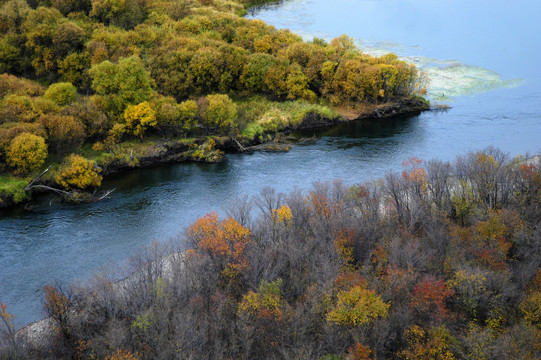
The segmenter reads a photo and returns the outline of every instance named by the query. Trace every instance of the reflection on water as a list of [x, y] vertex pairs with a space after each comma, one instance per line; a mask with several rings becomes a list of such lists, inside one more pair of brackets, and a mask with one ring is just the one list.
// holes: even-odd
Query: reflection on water
[[[527, 82], [519, 87], [509, 88], [497, 83], [496, 89], [482, 94], [455, 97], [448, 112], [426, 112], [417, 116], [342, 124], [337, 127], [303, 132], [303, 136], [317, 135], [317, 141], [297, 146], [287, 153], [230, 154], [222, 164], [183, 164], [136, 170], [107, 179], [103, 187], [117, 189], [110, 200], [77, 206], [61, 204], [49, 205], [51, 197], [42, 198], [32, 213], [19, 208], [0, 211], [0, 302], [7, 303], [20, 325], [41, 317], [40, 288], [54, 280], [65, 282], [87, 279], [101, 267], [122, 261], [154, 239], [162, 241], [173, 237], [194, 220], [213, 210], [223, 213], [223, 208], [236, 196], [244, 194], [253, 195], [269, 185], [282, 192], [289, 192], [295, 188], [309, 189], [314, 181], [341, 179], [348, 185], [380, 177], [389, 169], [400, 170], [402, 160], [412, 155], [426, 159], [433, 158], [451, 160], [459, 153], [495, 145], [510, 153], [541, 152], [541, 85], [539, 49], [525, 44], [533, 44], [538, 28], [536, 3], [519, 4], [495, 1], [486, 6], [460, 0], [435, 1], [415, 0], [410, 1], [296, 0], [256, 15], [282, 28], [284, 24], [298, 31], [327, 33], [332, 37], [347, 33], [374, 47], [392, 47], [399, 55], [424, 59], [426, 68], [439, 68], [453, 72], [467, 64], [473, 69], [455, 77], [463, 79], [476, 77], [496, 81], [523, 78]], [[508, 16], [506, 28], [493, 25], [511, 9], [514, 16]], [[464, 22], [463, 16], [475, 13], [475, 21]], [[513, 30], [513, 38], [503, 32]], [[442, 86], [449, 86], [442, 77]], [[446, 96], [455, 94], [446, 89]], [[444, 18], [440, 11], [448, 11]], [[459, 59], [439, 61], [433, 59]]]

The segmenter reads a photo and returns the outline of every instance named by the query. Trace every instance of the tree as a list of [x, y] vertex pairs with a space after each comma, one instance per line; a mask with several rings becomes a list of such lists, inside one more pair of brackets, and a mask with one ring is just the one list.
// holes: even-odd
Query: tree
[[452, 348], [456, 340], [450, 333], [448, 329], [443, 326], [431, 328], [427, 331], [416, 325], [414, 325], [406, 330], [405, 335], [408, 343], [408, 347], [400, 352], [399, 353], [400, 358], [407, 360], [452, 360], [457, 359], [453, 353]]
[[209, 256], [212, 260], [217, 271], [225, 278], [234, 282], [239, 275], [248, 268], [249, 264], [246, 254], [246, 248], [251, 241], [251, 235], [250, 230], [242, 226], [235, 220], [230, 218], [220, 221], [215, 213], [211, 213], [199, 219], [192, 225], [188, 228], [188, 237], [193, 245], [196, 252], [202, 254]]
[[68, 82], [59, 82], [61, 83], [56, 83], [49, 86], [44, 95], [44, 97], [52, 101], [61, 106], [65, 106], [69, 104], [75, 100], [77, 93], [75, 86]]
[[267, 90], [265, 86], [264, 79], [265, 72], [272, 66], [276, 64], [277, 60], [274, 56], [267, 54], [256, 53], [249, 56], [249, 61], [245, 64], [241, 79], [244, 86], [248, 91], [257, 93], [260, 92], [266, 92]]
[[387, 316], [390, 305], [386, 303], [372, 290], [367, 289], [360, 285], [356, 285], [349, 290], [339, 292], [337, 296], [337, 301], [335, 305], [327, 315], [327, 321], [333, 323], [350, 327], [355, 327], [369, 324], [378, 318]]
[[244, 314], [264, 319], [273, 319], [278, 320], [282, 319], [283, 313], [284, 301], [281, 296], [282, 279], [278, 279], [272, 282], [261, 281], [257, 292], [251, 291], [244, 295], [239, 305], [239, 314]]
[[88, 72], [90, 68], [90, 59], [87, 53], [72, 53], [67, 55], [63, 60], [59, 62], [59, 73], [61, 76], [62, 80], [73, 84], [80, 89], [88, 90], [90, 86], [90, 78]]
[[143, 22], [146, 16], [146, 0], [92, 0], [92, 9], [89, 15], [108, 25], [115, 25], [127, 29], [131, 29]]
[[101, 185], [102, 177], [100, 174], [100, 169], [96, 167], [95, 163], [86, 159], [79, 155], [71, 154], [68, 158], [66, 163], [55, 180], [66, 189], [68, 190], [73, 188], [82, 189], [99, 187]]
[[121, 115], [127, 106], [139, 104], [150, 99], [153, 92], [151, 85], [151, 79], [149, 73], [145, 70], [144, 65], [140, 58], [136, 56], [120, 59], [117, 65], [108, 61], [104, 61], [99, 64], [92, 66], [89, 72], [92, 77], [92, 87], [96, 93], [105, 96], [108, 109], [116, 115]]
[[425, 317], [425, 320], [430, 320], [434, 322], [438, 322], [443, 320], [449, 316], [448, 310], [445, 303], [448, 298], [454, 294], [453, 290], [449, 289], [444, 281], [433, 276], [426, 276], [414, 287], [413, 291], [412, 306], [417, 312]]
[[203, 114], [204, 124], [207, 129], [219, 133], [227, 133], [232, 128], [237, 117], [237, 105], [230, 99], [228, 95], [223, 94], [207, 95], [206, 98], [206, 108], [204, 108]]
[[58, 115], [42, 115], [39, 121], [47, 130], [49, 147], [51, 152], [57, 155], [62, 155], [75, 150], [83, 143], [85, 136], [85, 130], [83, 125], [80, 120], [72, 116]]
[[16, 172], [20, 174], [26, 174], [40, 167], [44, 162], [47, 156], [47, 147], [43, 138], [39, 136], [28, 133], [22, 133], [13, 139], [9, 147], [7, 155], [8, 164], [16, 169]]
[[71, 53], [84, 51], [85, 41], [85, 34], [84, 30], [73, 22], [67, 22], [61, 24], [57, 27], [52, 39], [53, 45], [56, 53], [59, 58], [62, 58], [66, 56]]
[[124, 119], [126, 123], [126, 127], [136, 136], [142, 137], [144, 132], [149, 128], [154, 127], [157, 125], [156, 113], [149, 103], [145, 101], [137, 105], [132, 105], [128, 106], [124, 112]]

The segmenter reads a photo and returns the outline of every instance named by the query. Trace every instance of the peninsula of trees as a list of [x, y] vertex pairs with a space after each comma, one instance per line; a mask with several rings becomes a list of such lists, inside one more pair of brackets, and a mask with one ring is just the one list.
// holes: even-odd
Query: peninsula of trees
[[318, 38], [309, 43], [287, 30], [278, 30], [258, 20], [248, 20], [242, 17], [248, 4], [242, 0], [80, 0], [0, 0], [0, 206], [24, 200], [28, 195], [26, 187], [30, 180], [48, 166], [51, 170], [39, 181], [65, 190], [92, 189], [100, 185], [102, 175], [118, 169], [139, 166], [144, 159], [215, 161], [220, 159], [228, 139], [235, 138], [235, 143], [247, 145], [267, 141], [278, 132], [298, 127], [308, 118], [338, 119], [337, 109], [360, 112], [386, 104], [414, 99], [418, 109], [426, 106], [415, 96], [422, 93], [422, 81], [414, 66], [399, 60], [393, 53], [378, 58], [364, 54], [354, 46], [352, 39], [342, 36], [328, 43]]

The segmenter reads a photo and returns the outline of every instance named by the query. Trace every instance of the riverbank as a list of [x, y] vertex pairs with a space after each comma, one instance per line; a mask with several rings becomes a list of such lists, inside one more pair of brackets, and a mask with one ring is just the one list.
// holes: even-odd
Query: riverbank
[[[65, 288], [50, 288], [45, 291], [62, 300], [63, 307], [50, 307], [54, 320], [42, 320], [28, 325], [15, 336], [11, 352], [43, 358], [57, 358], [60, 353], [104, 358], [121, 347], [146, 358], [172, 358], [182, 349], [182, 357], [221, 358], [225, 356], [261, 358], [273, 351], [277, 354], [287, 350], [288, 358], [293, 358], [297, 347], [311, 350], [315, 357], [340, 356], [357, 341], [350, 336], [352, 331], [381, 358], [393, 358], [412, 350], [409, 342], [402, 341], [379, 347], [382, 338], [409, 339], [412, 329], [422, 333], [433, 330], [434, 309], [426, 306], [424, 288], [441, 293], [445, 301], [436, 311], [440, 327], [453, 342], [447, 346], [448, 354], [462, 354], [471, 347], [469, 325], [498, 334], [490, 339], [493, 358], [508, 358], [512, 355], [506, 344], [520, 340], [529, 355], [541, 351], [535, 342], [540, 333], [528, 315], [536, 307], [535, 296], [539, 296], [539, 269], [533, 265], [540, 246], [535, 235], [539, 211], [540, 175], [537, 166], [539, 158], [514, 158], [493, 147], [460, 156], [452, 163], [414, 159], [404, 166], [402, 176], [395, 172], [380, 181], [345, 187], [340, 181], [314, 186], [307, 194], [296, 191], [283, 197], [273, 192], [262, 193], [254, 202], [268, 201], [268, 207], [255, 207], [250, 221], [242, 216], [221, 221], [212, 213], [196, 221], [186, 232], [183, 238], [188, 249], [184, 256], [178, 252], [178, 243], [168, 247], [153, 246], [130, 262], [129, 276], [115, 283], [107, 276], [98, 276], [90, 287], [78, 289], [78, 300]], [[372, 303], [382, 304], [384, 314], [360, 324], [334, 317], [341, 305], [343, 294], [351, 294], [352, 302], [360, 302], [369, 295]], [[479, 300], [468, 306], [464, 305], [472, 277], [482, 284]], [[494, 175], [489, 181], [479, 181], [479, 161]], [[505, 293], [511, 301], [493, 304], [482, 300]], [[280, 335], [270, 347], [262, 335]], [[502, 319], [493, 310], [500, 309], [506, 316], [496, 326], [489, 320]], [[343, 344], [328, 341], [323, 348], [320, 339], [328, 339], [330, 333]], [[392, 332], [388, 330], [392, 321], [401, 325]], [[455, 183], [457, 173], [465, 177], [463, 181]], [[499, 242], [489, 241], [498, 234]]]
[[[236, 153], [248, 151], [289, 151], [297, 140], [293, 137], [287, 136], [296, 130], [307, 129], [313, 129], [331, 126], [347, 121], [388, 119], [399, 115], [414, 114], [429, 110], [429, 105], [423, 98], [402, 98], [396, 101], [380, 104], [366, 104], [356, 109], [341, 107], [331, 108], [337, 116], [330, 116], [320, 112], [312, 111], [305, 114], [301, 121], [288, 123], [280, 127], [278, 131], [265, 131], [258, 136], [247, 136], [242, 134], [238, 137], [224, 136], [213, 136], [184, 139], [172, 139], [168, 140], [159, 138], [137, 141], [128, 141], [117, 145], [109, 151], [96, 151], [89, 147], [82, 150], [83, 156], [97, 163], [101, 170], [101, 174], [105, 177], [140, 168], [147, 168], [164, 164], [178, 163], [190, 161], [201, 162], [219, 162], [223, 161], [225, 153]], [[32, 179], [17, 179], [16, 182], [6, 180], [5, 184], [12, 184], [0, 189], [0, 208], [6, 208], [17, 205], [28, 203], [32, 201], [32, 195], [38, 195], [44, 192], [25, 193], [24, 188]], [[37, 184], [53, 187], [61, 187], [56, 183], [54, 175], [49, 175], [39, 180]]]

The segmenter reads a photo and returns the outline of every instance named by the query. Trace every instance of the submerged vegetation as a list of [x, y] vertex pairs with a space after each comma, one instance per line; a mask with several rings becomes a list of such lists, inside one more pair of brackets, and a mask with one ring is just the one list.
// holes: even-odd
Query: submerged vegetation
[[[231, 136], [246, 144], [265, 141], [268, 135], [300, 126], [307, 117], [338, 118], [334, 107], [359, 108], [366, 105], [387, 103], [421, 94], [423, 82], [414, 66], [399, 60], [392, 54], [374, 57], [361, 53], [347, 36], [336, 38], [328, 44], [319, 38], [307, 43], [287, 30], [278, 30], [260, 21], [244, 19], [245, 7], [260, 4], [267, 1], [221, 0], [131, 0], [121, 1], [85, 0], [81, 1], [49, 0], [0, 0], [0, 174], [31, 177], [48, 165], [54, 164], [48, 181], [55, 185], [56, 170], [66, 166], [70, 154], [86, 156], [91, 146], [99, 166], [113, 168], [133, 167], [153, 156], [153, 150], [141, 157], [132, 155], [140, 148], [148, 148], [148, 144], [191, 139], [187, 149], [177, 153], [177, 159], [189, 159], [194, 148], [217, 136]], [[138, 143], [125, 155], [126, 143]], [[37, 150], [30, 157], [23, 154], [30, 147]], [[19, 201], [22, 197], [12, 195], [10, 201]], [[201, 158], [207, 162], [219, 158]]]
[[154, 244], [130, 261], [131, 266], [123, 280], [113, 273], [99, 275], [85, 287], [46, 286], [43, 303], [50, 320], [36, 339], [28, 328], [16, 335], [9, 309], [1, 305], [0, 326], [5, 337], [0, 356], [20, 358], [125, 359], [468, 359], [539, 359], [541, 355], [541, 232], [541, 173], [539, 159], [513, 158], [494, 148], [459, 156], [453, 163], [413, 158], [404, 161], [402, 174], [389, 173], [382, 180], [346, 187], [340, 182], [318, 183], [307, 193], [280, 194], [267, 187], [256, 198], [238, 197], [226, 211], [228, 218], [221, 219], [213, 212], [193, 223], [180, 238], [167, 245]]

